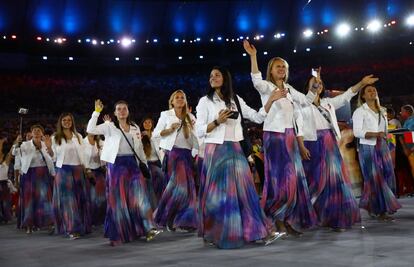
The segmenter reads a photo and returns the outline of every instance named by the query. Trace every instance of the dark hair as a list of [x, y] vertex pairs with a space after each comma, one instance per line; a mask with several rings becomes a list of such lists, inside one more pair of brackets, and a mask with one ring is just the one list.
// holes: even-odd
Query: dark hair
[[393, 108], [389, 107], [387, 107], [386, 112], [392, 115], [393, 116], [395, 116], [395, 110]]
[[[148, 158], [150, 157], [152, 148], [151, 144], [151, 140], [150, 140], [149, 136], [146, 135], [142, 135], [142, 139], [141, 140], [143, 145], [143, 149], [146, 156]], [[141, 127], [143, 131], [145, 131], [144, 124], [145, 121], [150, 120], [152, 124], [151, 128], [151, 132], [153, 131], [154, 127], [154, 122], [152, 118], [150, 117], [146, 117], [142, 120], [141, 125]]]
[[32, 130], [36, 128], [41, 130], [43, 134], [45, 133], [45, 129], [39, 124], [35, 124], [30, 127], [30, 132], [34, 131]]
[[[122, 104], [126, 105], [129, 109], [129, 107], [128, 103], [124, 100], [121, 100], [117, 101], [114, 105], [114, 110], [116, 110], [116, 106]], [[130, 111], [126, 120], [129, 125], [133, 125], [134, 126], [136, 125], [131, 119]], [[121, 128], [119, 126], [119, 122], [117, 118], [115, 118], [114, 123], [117, 128]]]
[[[221, 88], [221, 93], [223, 97], [223, 99], [225, 103], [228, 108], [231, 104], [231, 99], [235, 98], [234, 97], [234, 94], [232, 84], [232, 78], [230, 73], [226, 68], [218, 66], [214, 66], [211, 70], [217, 70], [222, 74], [223, 78], [223, 84]], [[212, 85], [209, 85], [209, 87], [207, 91], [207, 96], [212, 102], [215, 91], [216, 90], [210, 86]]]
[[[309, 89], [309, 85], [312, 78], [315, 78], [312, 76], [308, 78], [306, 82], [304, 87], [303, 92], [305, 94], [307, 93]], [[325, 94], [325, 89], [326, 91], [325, 85], [322, 79], [321, 81], [323, 88], [322, 92], [319, 95], [320, 98], [323, 98]]]

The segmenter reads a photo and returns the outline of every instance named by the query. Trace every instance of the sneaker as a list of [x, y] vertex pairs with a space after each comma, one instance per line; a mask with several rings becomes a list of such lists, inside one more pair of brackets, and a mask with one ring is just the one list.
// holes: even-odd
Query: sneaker
[[75, 240], [80, 238], [80, 234], [76, 233], [72, 234], [69, 234], [69, 240]]
[[163, 232], [164, 231], [156, 229], [152, 229], [147, 233], [146, 237], [146, 241], [149, 242], [153, 240], [156, 236]]
[[269, 236], [264, 239], [265, 245], [266, 246], [267, 246], [271, 244], [278, 239], [284, 237], [286, 234], [286, 232], [272, 232]]

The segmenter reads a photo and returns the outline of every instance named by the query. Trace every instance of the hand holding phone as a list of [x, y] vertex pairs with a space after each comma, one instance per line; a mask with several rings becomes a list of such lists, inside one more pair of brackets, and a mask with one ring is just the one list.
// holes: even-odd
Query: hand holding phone
[[227, 118], [232, 119], [237, 119], [239, 115], [239, 112], [237, 111], [231, 111], [230, 116]]

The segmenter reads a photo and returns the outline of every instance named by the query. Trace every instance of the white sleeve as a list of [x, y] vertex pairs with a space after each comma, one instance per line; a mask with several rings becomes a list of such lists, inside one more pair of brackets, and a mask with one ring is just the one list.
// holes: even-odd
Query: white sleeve
[[296, 125], [296, 136], [303, 136], [303, 130], [304, 124], [302, 112], [300, 107], [297, 107], [295, 104], [294, 109], [294, 122]]
[[251, 73], [251, 76], [253, 84], [256, 90], [261, 94], [265, 94], [269, 92], [269, 91], [274, 88], [270, 88], [269, 83], [265, 80], [262, 79], [262, 76], [261, 72], [257, 72], [259, 73]]
[[167, 126], [166, 123], [166, 119], [165, 112], [161, 112], [160, 117], [155, 128], [154, 129], [153, 133], [153, 137], [157, 138], [161, 138], [161, 131], [165, 130]]
[[289, 91], [292, 96], [293, 100], [294, 101], [300, 105], [303, 106], [307, 106], [312, 104], [316, 97], [316, 95], [317, 94], [313, 93], [310, 89], [306, 95], [298, 91], [291, 86], [289, 86]]
[[253, 122], [260, 124], [263, 123], [264, 120], [266, 116], [263, 115], [263, 112], [258, 112], [247, 105], [244, 100], [240, 97], [236, 95], [237, 99], [238, 98], [242, 112], [244, 118], [248, 119]]
[[348, 89], [348, 90], [341, 94], [337, 96], [332, 98], [328, 98], [329, 103], [330, 103], [336, 108], [334, 109], [338, 109], [345, 105], [346, 103], [351, 101], [351, 99], [358, 93], [354, 93], [352, 90], [352, 87]]
[[208, 106], [207, 99], [205, 98], [201, 98], [196, 108], [196, 110], [197, 118], [195, 126], [195, 130], [197, 137], [202, 138], [206, 136], [207, 134], [207, 128], [209, 123], [208, 118], [208, 109], [207, 104]]
[[353, 123], [353, 132], [354, 136], [361, 139], [365, 139], [366, 131], [363, 126], [364, 118], [363, 110], [359, 108], [360, 109], [355, 110], [352, 117]]
[[95, 111], [94, 111], [92, 115], [90, 120], [88, 122], [86, 132], [91, 134], [98, 135], [105, 135], [106, 131], [107, 128], [109, 124], [107, 123], [103, 123], [99, 125], [97, 125], [97, 123], [100, 113]]

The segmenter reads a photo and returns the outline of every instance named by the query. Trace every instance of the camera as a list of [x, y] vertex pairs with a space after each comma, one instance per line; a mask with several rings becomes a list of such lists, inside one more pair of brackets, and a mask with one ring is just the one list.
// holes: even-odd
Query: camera
[[239, 115], [239, 112], [237, 111], [231, 111], [230, 116], [227, 118], [232, 119], [237, 119]]
[[30, 109], [24, 108], [19, 108], [18, 113], [19, 114], [23, 115], [28, 114], [29, 110]]

